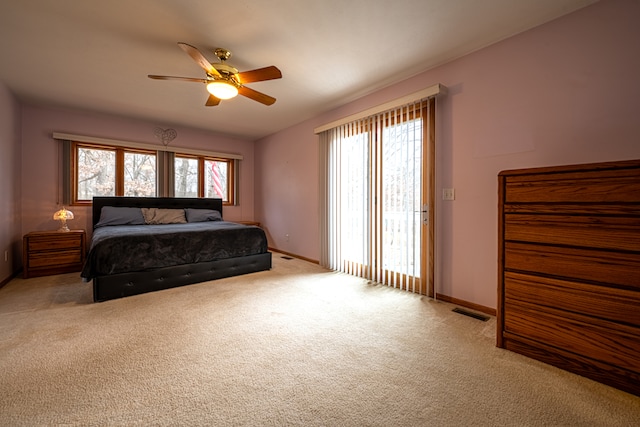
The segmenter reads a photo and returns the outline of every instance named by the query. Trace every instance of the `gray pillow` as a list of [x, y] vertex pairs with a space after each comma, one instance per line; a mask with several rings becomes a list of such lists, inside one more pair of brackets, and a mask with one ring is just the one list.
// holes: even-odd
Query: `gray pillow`
[[191, 223], [192, 222], [218, 221], [222, 221], [222, 217], [219, 211], [215, 210], [205, 209], [185, 208], [186, 220]]
[[106, 226], [123, 225], [144, 225], [145, 221], [140, 208], [132, 207], [119, 207], [105, 206], [101, 208], [100, 221], [95, 226], [95, 228]]

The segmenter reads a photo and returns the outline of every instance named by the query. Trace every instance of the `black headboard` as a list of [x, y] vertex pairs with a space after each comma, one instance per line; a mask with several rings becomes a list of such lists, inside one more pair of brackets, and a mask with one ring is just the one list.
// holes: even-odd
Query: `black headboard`
[[129, 207], [152, 208], [150, 207], [169, 209], [189, 208], [210, 209], [216, 210], [223, 214], [222, 207], [222, 199], [206, 198], [184, 198], [162, 197], [93, 197], [92, 222], [94, 228], [100, 218], [101, 211], [103, 206]]

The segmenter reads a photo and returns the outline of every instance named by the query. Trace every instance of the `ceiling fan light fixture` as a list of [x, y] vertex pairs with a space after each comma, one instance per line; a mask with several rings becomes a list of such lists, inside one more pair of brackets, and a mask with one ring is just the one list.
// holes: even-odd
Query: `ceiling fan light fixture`
[[268, 106], [276, 102], [275, 98], [245, 86], [246, 83], [252, 83], [282, 78], [282, 73], [277, 67], [272, 66], [241, 72], [231, 66], [224, 63], [231, 55], [229, 51], [219, 48], [214, 52], [221, 62], [214, 65], [195, 47], [186, 43], [178, 42], [179, 47], [187, 53], [206, 73], [206, 78], [198, 78], [152, 75], [148, 75], [149, 78], [160, 80], [173, 80], [204, 83], [207, 90], [211, 95], [207, 98], [205, 106], [209, 107], [219, 105], [221, 100], [229, 99], [241, 95], [255, 101]]
[[219, 99], [229, 99], [234, 97], [238, 95], [238, 88], [231, 83], [223, 81], [218, 80], [207, 83], [206, 87], [208, 92], [214, 96]]

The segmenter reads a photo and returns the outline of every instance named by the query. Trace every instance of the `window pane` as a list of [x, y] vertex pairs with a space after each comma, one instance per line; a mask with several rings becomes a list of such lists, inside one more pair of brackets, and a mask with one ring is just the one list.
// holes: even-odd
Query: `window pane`
[[205, 197], [210, 198], [220, 198], [224, 201], [228, 201], [228, 193], [227, 189], [228, 177], [228, 166], [227, 162], [205, 160]]
[[198, 160], [193, 158], [176, 157], [174, 165], [175, 171], [175, 180], [174, 184], [176, 197], [198, 197]]
[[390, 270], [415, 277], [420, 276], [420, 266], [421, 201], [422, 163], [422, 122], [420, 118], [385, 127], [383, 131], [382, 144], [382, 210], [384, 239], [382, 243], [382, 251], [385, 255], [382, 260], [384, 268]]
[[156, 196], [156, 157], [154, 154], [134, 153], [130, 153], [124, 152], [124, 196], [151, 197]]
[[115, 196], [115, 151], [89, 148], [84, 148], [78, 147], [78, 158], [77, 171], [78, 175], [76, 200], [91, 200], [95, 196]]
[[340, 203], [341, 207], [340, 224], [342, 232], [340, 244], [343, 259], [363, 265], [369, 264], [366, 256], [369, 250], [368, 228], [370, 219], [368, 207], [369, 203], [369, 179], [370, 173], [369, 162], [368, 133], [361, 133], [346, 138], [340, 146], [340, 174], [345, 183], [340, 192]]

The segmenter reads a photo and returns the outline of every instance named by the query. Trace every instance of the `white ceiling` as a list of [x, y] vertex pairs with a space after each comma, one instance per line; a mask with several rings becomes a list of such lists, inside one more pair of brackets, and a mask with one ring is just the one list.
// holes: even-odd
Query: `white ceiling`
[[[0, 78], [21, 101], [84, 109], [152, 120], [160, 126], [177, 125], [194, 127], [252, 139], [266, 136], [379, 89], [590, 4], [595, 0], [236, 0], [229, 1], [191, 0], [2, 0], [0, 8]], [[282, 71], [283, 79], [249, 84], [251, 88], [278, 98], [274, 105], [266, 106], [244, 97], [223, 101], [218, 107], [204, 107], [208, 92], [201, 83], [151, 80], [146, 75], [153, 74], [205, 78], [204, 72], [176, 43], [185, 42], [195, 46], [212, 62], [218, 62], [212, 52], [217, 46], [229, 49], [234, 55], [227, 63], [242, 71], [274, 65]]]

